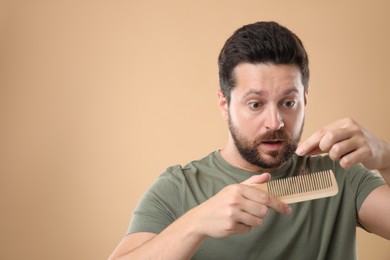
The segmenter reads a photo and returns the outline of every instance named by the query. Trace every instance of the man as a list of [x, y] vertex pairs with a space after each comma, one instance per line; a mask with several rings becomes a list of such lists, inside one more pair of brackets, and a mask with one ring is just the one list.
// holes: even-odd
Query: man
[[[304, 48], [298, 37], [286, 28], [274, 22], [260, 22], [242, 27], [227, 40], [219, 56], [220, 88], [217, 101], [223, 117], [227, 122], [230, 133], [226, 147], [186, 166], [175, 166], [168, 168], [145, 194], [135, 210], [128, 233], [115, 250], [109, 259], [321, 259], [356, 259], [355, 240], [356, 225], [390, 240], [390, 146], [369, 133], [355, 121], [348, 118], [337, 121], [319, 130], [298, 146], [304, 123], [304, 110], [307, 100], [309, 76], [308, 59]], [[339, 192], [336, 196], [288, 205], [250, 185], [262, 183], [274, 179], [320, 171], [332, 169], [336, 176]], [[367, 169], [378, 169], [379, 174]], [[328, 155], [315, 156], [324, 153]]]

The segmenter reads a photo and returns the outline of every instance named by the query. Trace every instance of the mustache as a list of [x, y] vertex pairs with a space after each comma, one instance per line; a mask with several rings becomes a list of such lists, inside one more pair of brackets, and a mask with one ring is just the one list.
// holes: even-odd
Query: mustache
[[270, 131], [255, 139], [254, 143], [255, 145], [259, 145], [263, 142], [270, 141], [274, 141], [279, 140], [277, 141], [284, 140], [289, 140], [290, 138], [283, 129], [278, 129], [280, 130]]

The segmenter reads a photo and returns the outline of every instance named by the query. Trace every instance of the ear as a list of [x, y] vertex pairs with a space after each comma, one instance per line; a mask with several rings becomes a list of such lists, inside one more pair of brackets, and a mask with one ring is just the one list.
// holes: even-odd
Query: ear
[[223, 93], [219, 90], [217, 91], [218, 99], [218, 105], [223, 118], [226, 122], [228, 119], [229, 114], [228, 111], [228, 103], [227, 99]]
[[305, 90], [304, 95], [304, 104], [306, 107], [307, 103], [308, 95], [308, 90]]

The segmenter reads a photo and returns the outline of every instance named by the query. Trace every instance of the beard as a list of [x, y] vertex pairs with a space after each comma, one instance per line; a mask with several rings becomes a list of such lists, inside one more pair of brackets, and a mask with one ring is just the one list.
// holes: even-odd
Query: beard
[[[303, 121], [298, 135], [292, 137], [287, 134], [283, 128], [273, 131], [268, 132], [251, 140], [242, 135], [232, 122], [229, 115], [228, 122], [229, 129], [235, 145], [243, 159], [251, 164], [259, 167], [262, 169], [276, 169], [280, 167], [292, 157], [295, 152], [300, 141], [303, 130], [304, 120]], [[260, 145], [265, 142], [271, 142], [274, 140], [283, 141], [283, 147], [276, 151], [261, 151]]]

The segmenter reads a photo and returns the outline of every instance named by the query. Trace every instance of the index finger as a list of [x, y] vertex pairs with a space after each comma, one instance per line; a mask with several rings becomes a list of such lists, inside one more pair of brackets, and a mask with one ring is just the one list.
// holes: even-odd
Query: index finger
[[254, 189], [251, 189], [247, 190], [246, 194], [242, 194], [247, 198], [262, 204], [268, 207], [273, 209], [278, 212], [282, 214], [286, 214], [287, 215], [291, 213], [292, 211], [291, 207], [287, 204], [275, 197], [274, 197], [266, 192], [265, 190], [261, 188], [262, 184], [251, 184], [253, 185], [248, 185]]
[[269, 207], [282, 214], [288, 215], [291, 214], [292, 210], [292, 209], [289, 205], [278, 199], [270, 195], [269, 205], [266, 205]]
[[318, 131], [313, 134], [307, 139], [299, 145], [296, 151], [296, 154], [300, 156], [309, 155], [317, 155], [323, 153], [319, 146], [320, 143], [322, 138], [324, 135], [323, 131]]

